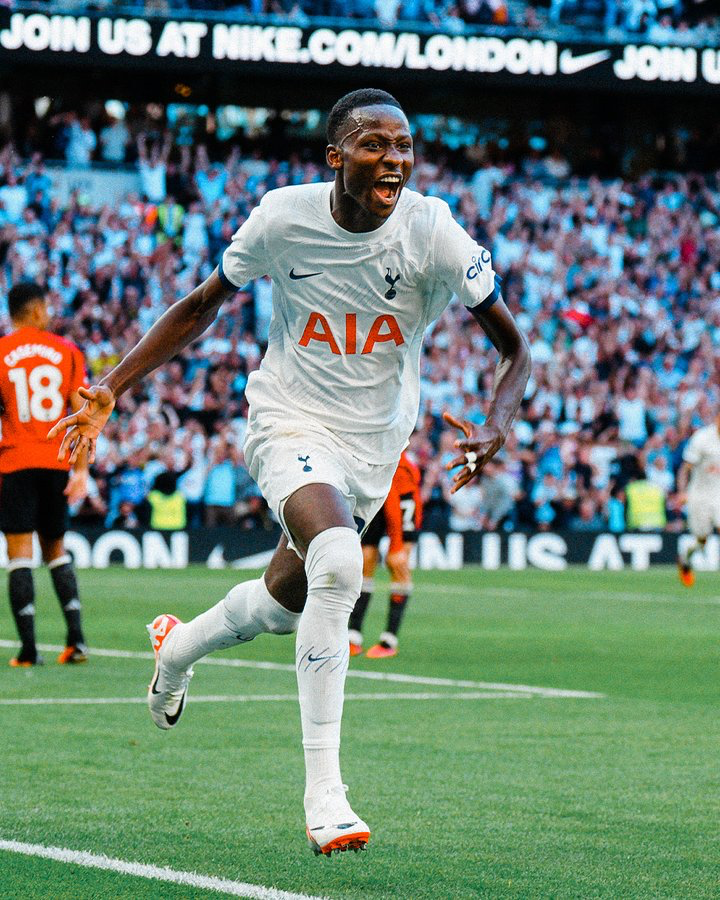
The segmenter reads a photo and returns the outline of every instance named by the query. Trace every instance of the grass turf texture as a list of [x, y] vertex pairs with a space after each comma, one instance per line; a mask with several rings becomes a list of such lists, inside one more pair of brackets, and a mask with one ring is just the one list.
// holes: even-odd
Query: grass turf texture
[[[144, 706], [0, 706], [4, 749], [0, 778], [0, 838], [107, 854], [112, 857], [333, 898], [546, 898], [717, 897], [720, 872], [718, 737], [720, 599], [717, 575], [700, 573], [694, 590], [683, 589], [669, 568], [640, 573], [466, 571], [418, 573], [397, 659], [351, 661], [351, 668], [603, 692], [605, 699], [533, 699], [347, 701], [344, 722], [343, 770], [354, 806], [374, 832], [368, 852], [316, 859], [305, 844], [302, 808], [303, 774], [296, 702], [192, 703], [192, 694], [292, 694], [296, 686], [291, 672], [198, 665], [188, 710], [178, 730], [168, 734], [155, 729]], [[188, 619], [222, 596], [238, 574], [193, 568], [184, 572], [105, 570], [79, 573], [90, 646], [131, 650], [149, 650], [144, 624], [163, 611]], [[211, 897], [210, 892], [0, 852], [0, 897]], [[87, 667], [58, 667], [48, 652], [44, 669], [12, 670], [5, 665], [13, 652], [0, 647], [0, 698], [142, 696], [152, 671], [151, 661], [94, 657]], [[61, 643], [61, 616], [45, 571], [36, 574], [39, 641]], [[226, 656], [292, 663], [293, 638], [264, 636]], [[459, 689], [350, 679], [347, 692], [455, 692]], [[365, 630], [368, 647], [384, 627], [387, 593], [383, 583], [376, 590]], [[0, 610], [0, 637], [14, 636], [8, 606]]]

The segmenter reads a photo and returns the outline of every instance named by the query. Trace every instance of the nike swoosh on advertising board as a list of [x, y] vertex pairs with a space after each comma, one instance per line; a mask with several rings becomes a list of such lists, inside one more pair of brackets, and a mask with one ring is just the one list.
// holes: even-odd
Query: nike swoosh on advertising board
[[568, 75], [572, 75], [610, 59], [612, 52], [609, 50], [600, 50], [575, 56], [572, 55], [572, 51], [568, 49], [564, 49], [560, 54], [559, 63], [559, 69], [561, 74]]

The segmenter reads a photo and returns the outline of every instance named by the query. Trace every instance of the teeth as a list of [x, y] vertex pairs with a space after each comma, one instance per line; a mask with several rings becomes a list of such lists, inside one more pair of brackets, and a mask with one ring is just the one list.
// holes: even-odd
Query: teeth
[[378, 181], [389, 183], [399, 183], [401, 180], [401, 176], [389, 175], [388, 176], [384, 176]]

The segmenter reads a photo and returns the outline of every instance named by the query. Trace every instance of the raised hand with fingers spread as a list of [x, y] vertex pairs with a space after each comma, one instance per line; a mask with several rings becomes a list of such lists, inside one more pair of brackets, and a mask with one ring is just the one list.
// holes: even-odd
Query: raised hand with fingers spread
[[483, 425], [476, 429], [475, 425], [467, 420], [460, 421], [446, 411], [442, 417], [448, 424], [462, 431], [465, 436], [465, 440], [456, 440], [455, 445], [462, 452], [445, 466], [448, 472], [462, 465], [461, 470], [454, 475], [451, 493], [454, 493], [474, 478], [479, 476], [487, 462], [494, 456], [504, 443], [505, 437], [497, 426], [489, 425]]
[[88, 462], [92, 463], [95, 458], [95, 449], [97, 437], [109, 418], [117, 400], [109, 387], [102, 385], [97, 385], [89, 388], [80, 387], [77, 392], [85, 401], [79, 410], [60, 420], [48, 433], [49, 440], [55, 437], [67, 428], [58, 452], [58, 460], [62, 461], [70, 453], [69, 462], [73, 464], [83, 450], [87, 450]]

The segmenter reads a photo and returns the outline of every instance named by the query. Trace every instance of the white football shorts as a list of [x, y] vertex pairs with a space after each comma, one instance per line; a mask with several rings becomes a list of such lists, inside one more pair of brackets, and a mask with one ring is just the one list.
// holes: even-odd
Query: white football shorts
[[313, 482], [333, 485], [347, 499], [361, 535], [384, 504], [398, 463], [374, 465], [359, 459], [327, 429], [310, 419], [295, 413], [280, 415], [274, 410], [252, 414], [247, 430], [244, 447], [245, 460], [249, 471], [286, 534], [290, 548], [296, 550], [283, 516], [284, 502], [298, 489]]
[[715, 530], [720, 530], [720, 496], [708, 495], [696, 496], [690, 493], [688, 497], [687, 509], [688, 529], [695, 537], [707, 537]]

